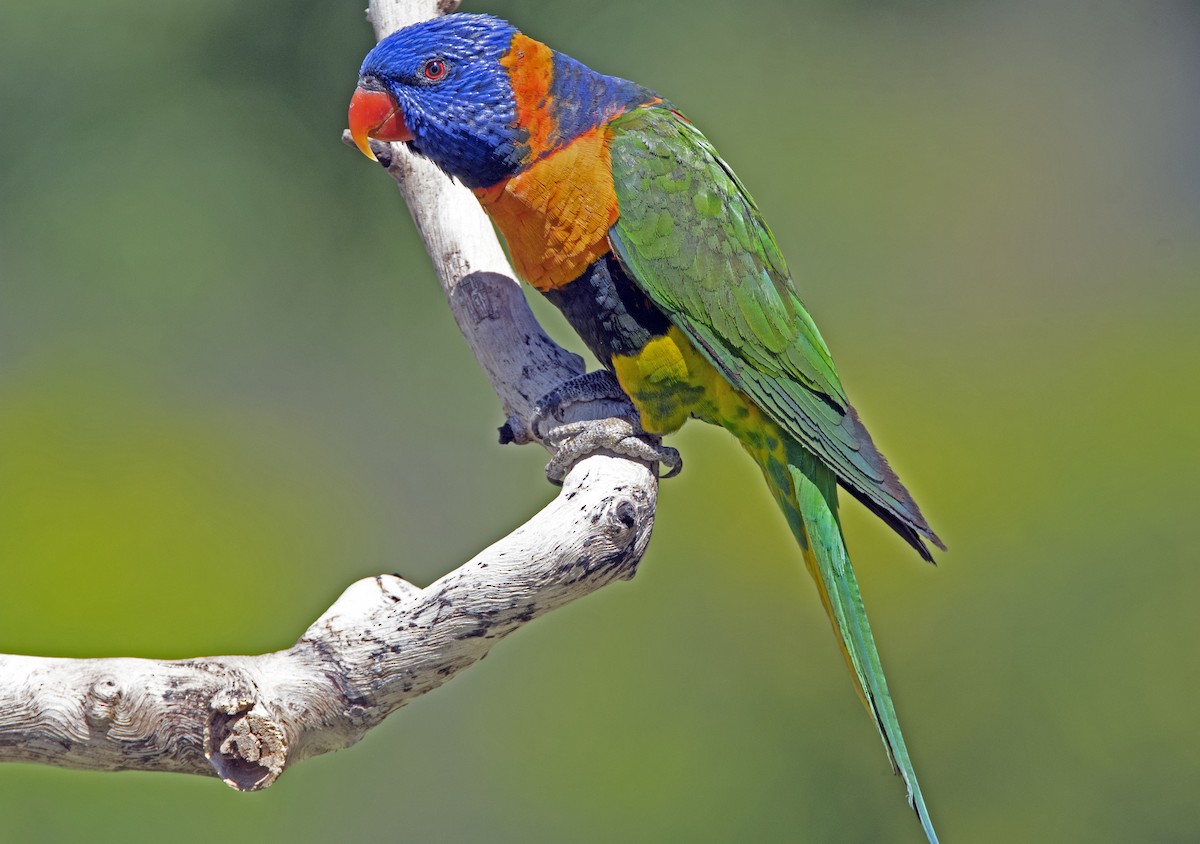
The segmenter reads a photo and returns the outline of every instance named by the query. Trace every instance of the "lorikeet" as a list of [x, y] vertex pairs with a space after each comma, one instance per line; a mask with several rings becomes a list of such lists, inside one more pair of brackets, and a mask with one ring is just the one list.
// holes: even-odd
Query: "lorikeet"
[[367, 139], [405, 142], [473, 191], [506, 240], [518, 274], [557, 305], [635, 405], [647, 433], [670, 434], [692, 416], [729, 429], [757, 462], [800, 547], [854, 678], [930, 842], [936, 840], [897, 720], [838, 521], [838, 483], [931, 561], [926, 542], [945, 548], [872, 440], [848, 400], [824, 340], [800, 300], [780, 250], [745, 187], [701, 132], [670, 103], [635, 83], [597, 73], [491, 16], [454, 14], [404, 28], [379, 43], [365, 58], [349, 112], [350, 130], [362, 151], [373, 158]]

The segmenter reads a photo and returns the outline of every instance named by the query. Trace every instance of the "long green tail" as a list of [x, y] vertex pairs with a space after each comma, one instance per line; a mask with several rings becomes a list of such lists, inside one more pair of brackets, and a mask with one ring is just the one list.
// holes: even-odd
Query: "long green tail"
[[786, 478], [778, 461], [778, 450], [772, 455], [747, 447], [763, 468], [769, 485], [803, 551], [804, 558], [839, 639], [843, 654], [856, 680], [859, 695], [875, 720], [894, 770], [902, 776], [907, 786], [909, 804], [915, 811], [930, 844], [938, 843], [900, 728], [837, 516], [837, 488], [834, 474], [797, 443], [784, 440], [787, 461]]

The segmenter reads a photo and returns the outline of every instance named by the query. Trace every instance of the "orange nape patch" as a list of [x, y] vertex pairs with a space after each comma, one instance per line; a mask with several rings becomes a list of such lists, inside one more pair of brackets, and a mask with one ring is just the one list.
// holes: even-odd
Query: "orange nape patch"
[[560, 287], [579, 277], [588, 266], [609, 251], [608, 232], [618, 217], [618, 204], [613, 184], [607, 129], [599, 127], [580, 136], [568, 145], [546, 156], [515, 177], [492, 187], [476, 189], [475, 194], [506, 240], [517, 272], [523, 279], [542, 292]]
[[529, 160], [538, 160], [550, 147], [550, 140], [558, 128], [553, 109], [549, 108], [551, 86], [553, 82], [553, 51], [547, 46], [518, 32], [513, 38], [509, 51], [501, 58], [500, 63], [508, 72], [516, 106], [517, 116], [517, 125], [528, 131]]

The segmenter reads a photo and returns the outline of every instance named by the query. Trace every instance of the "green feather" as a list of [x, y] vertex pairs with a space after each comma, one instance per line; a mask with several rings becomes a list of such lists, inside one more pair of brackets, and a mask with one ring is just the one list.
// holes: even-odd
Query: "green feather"
[[841, 484], [880, 516], [927, 559], [931, 559], [923, 539], [943, 547], [857, 417], [846, 396], [826, 344], [799, 297], [774, 238], [747, 191], [701, 132], [667, 107], [652, 106], [635, 109], [612, 121], [611, 161], [620, 215], [609, 234], [613, 248], [637, 285], [688, 336], [730, 382], [833, 470]]
[[[814, 576], [825, 595], [835, 629], [839, 636], [865, 702], [873, 715], [893, 766], [907, 784], [909, 805], [914, 809], [931, 844], [936, 844], [937, 840], [901, 731], [851, 563], [847, 552], [837, 516], [837, 493], [832, 473], [800, 448], [789, 449], [789, 467], [794, 487], [793, 495], [809, 546]], [[788, 502], [784, 504], [785, 513], [796, 505]]]
[[610, 232], [610, 243], [633, 281], [749, 404], [736, 418], [721, 418], [720, 401], [694, 406], [691, 413], [729, 428], [755, 458], [799, 542], [861, 696], [875, 720], [893, 766], [906, 782], [909, 799], [930, 842], [937, 841], [900, 729], [837, 517], [838, 480], [928, 558], [922, 537], [941, 545], [858, 419], [845, 394], [825, 342], [801, 302], [776, 243], [745, 188], [698, 130], [667, 107], [643, 107], [617, 118], [612, 125], [611, 157], [620, 215]]

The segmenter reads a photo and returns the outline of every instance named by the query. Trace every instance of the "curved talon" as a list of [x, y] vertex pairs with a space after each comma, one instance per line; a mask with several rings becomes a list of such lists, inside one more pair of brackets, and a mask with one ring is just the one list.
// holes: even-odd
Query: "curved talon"
[[553, 427], [543, 433], [545, 423], [549, 420], [553, 419], [556, 425], [560, 427], [562, 419], [558, 417], [559, 406], [548, 406], [539, 401], [534, 407], [527, 426], [528, 430], [536, 439], [548, 442], [548, 438], [555, 429]]
[[683, 463], [681, 455], [679, 451], [672, 447], [659, 444], [658, 449], [662, 452], [658, 461], [660, 465], [668, 467], [668, 471], [664, 474], [657, 476], [661, 480], [669, 479], [678, 475], [682, 471]]

